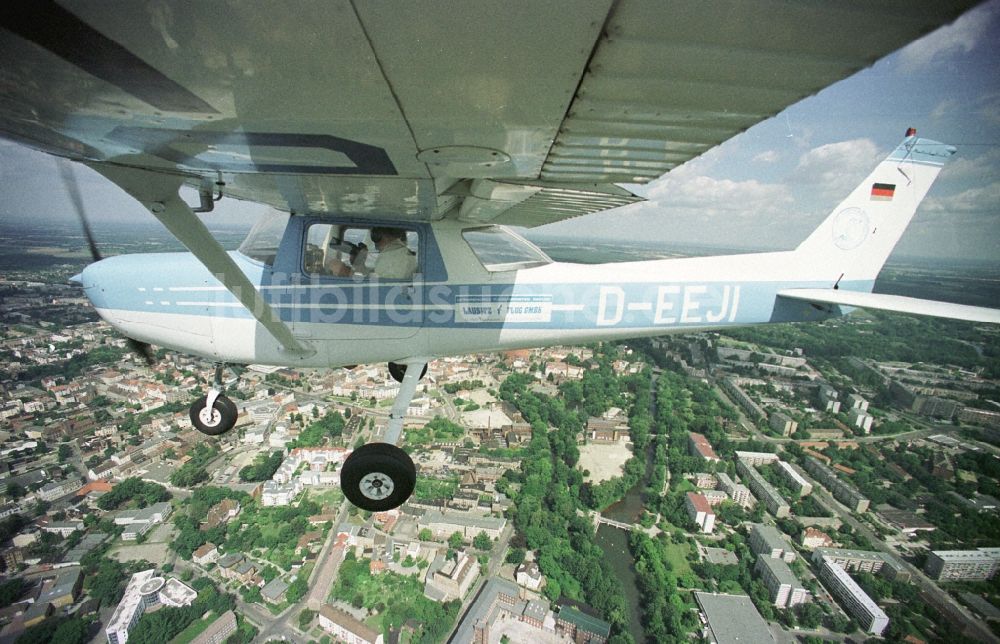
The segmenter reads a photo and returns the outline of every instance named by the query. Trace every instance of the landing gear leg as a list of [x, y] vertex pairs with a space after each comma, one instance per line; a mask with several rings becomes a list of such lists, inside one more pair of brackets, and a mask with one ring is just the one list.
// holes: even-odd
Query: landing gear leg
[[426, 371], [427, 361], [416, 361], [401, 365], [404, 371], [399, 392], [396, 397], [391, 411], [388, 428], [383, 438], [384, 442], [369, 443], [357, 449], [345, 460], [341, 473], [341, 485], [346, 497], [359, 508], [374, 512], [390, 510], [401, 505], [409, 498], [415, 486], [416, 468], [409, 456], [396, 445], [401, 435], [404, 417], [416, 390], [417, 384]]
[[224, 365], [216, 365], [214, 382], [213, 386], [206, 395], [196, 400], [192, 405], [189, 412], [191, 421], [195, 428], [206, 435], [215, 436], [220, 435], [228, 431], [235, 425], [238, 415], [238, 411], [235, 404], [222, 393], [225, 389], [223, 378]]

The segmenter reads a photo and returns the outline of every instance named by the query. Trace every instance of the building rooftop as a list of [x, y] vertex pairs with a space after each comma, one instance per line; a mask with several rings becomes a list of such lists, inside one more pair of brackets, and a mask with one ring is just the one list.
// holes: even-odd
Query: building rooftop
[[703, 494], [691, 492], [687, 492], [687, 498], [697, 513], [698, 512], [702, 512], [708, 514], [714, 514], [710, 504]]
[[973, 550], [948, 550], [932, 551], [932, 554], [936, 556], [945, 562], [953, 563], [974, 562], [1000, 559], [1000, 548], [980, 548]]
[[160, 591], [160, 597], [164, 604], [176, 607], [187, 606], [193, 603], [198, 595], [197, 591], [175, 578], [168, 578]]
[[548, 608], [547, 604], [537, 600], [528, 601], [523, 612], [523, 615], [529, 618], [535, 619], [539, 621], [543, 621], [548, 613]]
[[586, 632], [595, 634], [605, 638], [609, 637], [611, 625], [596, 617], [587, 614], [572, 606], [562, 605], [559, 610], [557, 618], [572, 624], [578, 629]]
[[517, 585], [511, 582], [494, 577], [486, 581], [467, 610], [449, 642], [457, 644], [473, 641], [474, 633], [474, 627], [479, 621], [488, 619], [499, 595], [502, 594], [512, 598], [516, 601], [519, 595], [519, 589]]
[[752, 532], [758, 534], [767, 546], [772, 549], [790, 549], [790, 545], [782, 532], [778, 530], [775, 526], [759, 523], [751, 524]]
[[240, 562], [243, 561], [244, 557], [241, 553], [230, 553], [225, 555], [224, 555], [217, 561], [217, 565], [221, 568], [229, 568], [234, 566]]
[[123, 596], [107, 624], [106, 633], [127, 631], [137, 608], [140, 604], [142, 595], [140, 589], [144, 583], [154, 577], [155, 568], [133, 574]]
[[798, 587], [802, 585], [792, 572], [789, 566], [782, 560], [769, 557], [760, 557], [758, 560], [761, 566], [767, 567], [778, 580], [781, 584], [788, 584], [794, 587]]
[[287, 590], [288, 584], [279, 577], [276, 577], [265, 585], [261, 590], [261, 594], [263, 597], [272, 601], [278, 601], [283, 593]]
[[38, 603], [45, 603], [53, 601], [68, 594], [72, 595], [73, 591], [79, 580], [81, 569], [77, 566], [60, 570], [58, 574], [54, 579], [51, 584], [45, 584], [38, 599]]
[[708, 547], [704, 549], [705, 554], [705, 558], [709, 563], [723, 565], [737, 565], [739, 562], [738, 556], [734, 552], [721, 548]]
[[350, 615], [327, 604], [323, 604], [320, 608], [320, 615], [344, 628], [365, 641], [375, 641], [379, 633], [356, 619]]
[[775, 640], [766, 622], [757, 610], [749, 596], [695, 592], [695, 597], [706, 618], [715, 640], [720, 644], [752, 644], [773, 643]]
[[827, 560], [823, 560], [823, 568], [835, 576], [852, 596], [864, 609], [867, 614], [872, 616], [873, 619], [881, 618], [888, 619], [883, 610], [861, 588], [844, 569]]
[[497, 530], [503, 529], [506, 524], [506, 519], [502, 518], [474, 516], [451, 512], [445, 513], [438, 510], [428, 510], [424, 515], [423, 522], [428, 523], [447, 523], [467, 527]]
[[196, 557], [201, 558], [207, 555], [218, 548], [210, 542], [207, 542], [201, 546], [193, 552], [193, 556]]

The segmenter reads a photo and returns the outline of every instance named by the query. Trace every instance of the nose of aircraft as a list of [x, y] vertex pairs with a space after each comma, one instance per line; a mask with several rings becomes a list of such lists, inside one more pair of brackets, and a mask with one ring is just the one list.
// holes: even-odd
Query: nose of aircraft
[[108, 258], [89, 264], [79, 273], [68, 279], [71, 283], [82, 287], [87, 298], [98, 308], [106, 304], [101, 294], [105, 291], [107, 286], [114, 283], [114, 279], [108, 279], [114, 267], [108, 265], [115, 263], [108, 260], [114, 258]]

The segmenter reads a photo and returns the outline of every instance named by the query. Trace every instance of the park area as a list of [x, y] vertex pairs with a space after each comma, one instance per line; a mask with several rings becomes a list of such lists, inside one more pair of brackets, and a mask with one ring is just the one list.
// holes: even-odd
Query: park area
[[380, 632], [399, 626], [409, 619], [413, 619], [422, 624], [424, 641], [437, 640], [448, 632], [458, 615], [459, 602], [454, 601], [441, 604], [424, 596], [422, 583], [415, 577], [410, 577], [388, 572], [372, 575], [370, 571], [370, 560], [357, 558], [350, 551], [342, 563], [329, 599], [342, 601], [358, 609], [367, 610], [369, 617], [363, 621]]

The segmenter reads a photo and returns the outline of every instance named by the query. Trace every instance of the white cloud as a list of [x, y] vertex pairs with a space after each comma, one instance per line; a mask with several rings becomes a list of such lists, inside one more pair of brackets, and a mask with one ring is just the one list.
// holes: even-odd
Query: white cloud
[[962, 148], [946, 165], [941, 174], [941, 182], [952, 184], [962, 182], [972, 182], [981, 183], [1000, 175], [1000, 149], [992, 149], [983, 154], [974, 157], [964, 156]]
[[937, 215], [964, 214], [983, 214], [1000, 217], [1000, 181], [996, 181], [985, 186], [970, 188], [954, 195], [938, 197], [928, 197], [921, 209], [929, 214]]
[[783, 186], [763, 183], [756, 180], [736, 181], [705, 176], [698, 176], [686, 180], [663, 183], [650, 195], [652, 199], [672, 208], [689, 208], [703, 210], [737, 213], [749, 210], [769, 210], [777, 205], [790, 203], [791, 199]]
[[817, 194], [841, 196], [853, 189], [867, 174], [876, 163], [881, 160], [881, 155], [875, 143], [871, 139], [863, 138], [822, 145], [812, 149], [802, 155], [791, 177], [799, 185], [813, 186]]
[[969, 11], [958, 18], [954, 23], [942, 27], [902, 49], [899, 54], [901, 70], [908, 73], [923, 70], [947, 56], [966, 54], [970, 52], [980, 43], [987, 31], [989, 23], [997, 13], [1000, 3], [993, 1]]
[[982, 106], [977, 112], [987, 121], [994, 124], [1000, 124], [1000, 92], [993, 92], [982, 97]]
[[767, 150], [756, 155], [753, 159], [754, 162], [771, 163], [777, 162], [780, 158], [779, 152], [772, 150]]
[[961, 105], [956, 99], [950, 98], [946, 98], [939, 103], [931, 112], [930, 116], [936, 120], [941, 120], [953, 116], [955, 111], [961, 109]]

